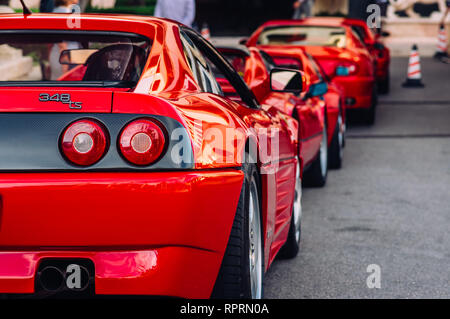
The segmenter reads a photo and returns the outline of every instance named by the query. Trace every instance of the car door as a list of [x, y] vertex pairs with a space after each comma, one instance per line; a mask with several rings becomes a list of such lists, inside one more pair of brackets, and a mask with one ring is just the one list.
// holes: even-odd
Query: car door
[[[305, 165], [309, 165], [316, 157], [319, 152], [325, 121], [325, 103], [321, 97], [313, 96], [306, 92], [302, 99], [302, 102], [298, 102], [297, 112], [302, 124], [301, 141], [303, 147], [302, 150], [302, 156], [304, 156]], [[321, 81], [314, 69], [311, 65], [307, 57], [303, 55], [301, 63], [302, 63], [302, 69], [308, 79], [309, 85], [315, 84]]]

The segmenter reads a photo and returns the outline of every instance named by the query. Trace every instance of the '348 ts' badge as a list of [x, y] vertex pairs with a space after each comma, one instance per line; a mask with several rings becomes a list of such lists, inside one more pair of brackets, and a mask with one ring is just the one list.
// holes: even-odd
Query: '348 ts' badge
[[82, 107], [82, 102], [73, 102], [71, 99], [71, 95], [69, 94], [53, 94], [53, 95], [45, 93], [41, 93], [39, 96], [39, 101], [42, 102], [59, 102], [64, 104], [68, 104], [70, 109], [81, 109]]

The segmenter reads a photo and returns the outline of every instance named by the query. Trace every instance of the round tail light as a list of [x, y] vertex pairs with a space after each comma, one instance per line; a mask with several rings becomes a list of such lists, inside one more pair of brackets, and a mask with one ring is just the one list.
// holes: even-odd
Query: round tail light
[[70, 125], [63, 133], [61, 141], [61, 147], [63, 155], [71, 162], [77, 165], [84, 166], [89, 166], [94, 164], [102, 158], [106, 151], [108, 142], [107, 137], [101, 125], [94, 121], [90, 120], [80, 120]]
[[139, 119], [128, 124], [123, 130], [120, 137], [119, 144], [120, 150], [125, 159], [131, 163], [140, 166], [147, 166], [153, 163], [160, 158], [165, 146], [165, 136], [160, 126], [152, 120], [144, 119]]

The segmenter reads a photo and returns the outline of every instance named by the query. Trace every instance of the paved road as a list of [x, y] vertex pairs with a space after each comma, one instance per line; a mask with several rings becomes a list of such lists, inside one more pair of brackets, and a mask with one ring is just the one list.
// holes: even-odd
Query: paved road
[[[399, 85], [404, 80], [407, 64], [407, 59], [394, 59], [392, 67], [392, 93], [381, 98], [378, 113], [378, 123], [372, 127], [359, 126], [350, 128], [343, 170], [330, 172], [328, 185], [323, 189], [305, 189], [304, 194], [304, 216], [302, 250], [300, 256], [293, 260], [285, 261], [276, 261], [266, 277], [265, 294], [267, 298], [450, 298], [450, 66], [428, 59], [422, 61], [426, 89], [404, 89]], [[366, 284], [367, 268], [371, 263], [381, 266], [381, 289], [368, 289]]]

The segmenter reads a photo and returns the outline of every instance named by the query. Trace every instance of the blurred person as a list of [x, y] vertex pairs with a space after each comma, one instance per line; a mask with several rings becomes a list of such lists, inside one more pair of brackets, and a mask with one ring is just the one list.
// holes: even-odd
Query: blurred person
[[294, 10], [294, 14], [293, 19], [300, 19], [306, 17], [310, 17], [312, 14], [312, 9], [314, 4], [314, 0], [297, 0], [294, 4], [293, 6]]
[[53, 11], [55, 7], [55, 1], [53, 0], [41, 0], [40, 5], [40, 10], [38, 10], [42, 13], [49, 13], [53, 12]]
[[[446, 7], [447, 7], [442, 19], [441, 23], [441, 27], [445, 27], [445, 25], [446, 19], [450, 11], [450, 0], [446, 0]], [[450, 64], [450, 58], [448, 56], [444, 56], [440, 58], [440, 61], [447, 64]]]
[[[54, 81], [70, 70], [69, 65], [64, 65], [60, 63], [60, 59], [61, 53], [65, 50], [72, 50], [81, 48], [80, 43], [71, 41], [67, 41], [56, 44], [52, 46], [50, 51], [49, 60], [51, 71], [50, 80]], [[73, 13], [73, 5], [78, 5], [78, 0], [55, 0], [55, 7], [52, 13]]]
[[450, 11], [450, 0], [446, 0], [446, 7], [447, 7], [442, 19], [441, 24], [445, 24], [445, 21]]
[[15, 13], [15, 12], [9, 5], [9, 0], [0, 0], [0, 13]]
[[158, 17], [171, 19], [179, 22], [187, 26], [192, 27], [195, 17], [195, 0], [158, 0], [156, 5], [155, 10], [154, 16]]
[[389, 0], [376, 0], [376, 2], [380, 8], [382, 18], [387, 16], [387, 8], [389, 4]]
[[78, 5], [79, 1], [77, 0], [55, 0], [54, 2], [55, 6], [52, 12], [55, 13], [72, 13], [73, 11], [73, 6]]
[[[52, 13], [55, 7], [55, 0], [41, 0], [40, 5], [40, 12], [43, 13]], [[84, 12], [90, 1], [91, 0], [80, 0], [79, 3], [81, 10], [81, 12]]]

